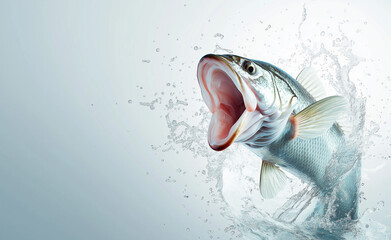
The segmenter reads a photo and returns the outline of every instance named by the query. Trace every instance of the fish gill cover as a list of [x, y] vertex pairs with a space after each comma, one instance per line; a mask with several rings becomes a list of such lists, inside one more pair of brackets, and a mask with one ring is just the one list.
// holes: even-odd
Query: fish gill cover
[[[193, 191], [186, 183], [182, 186], [184, 199], [195, 198], [205, 204], [199, 207], [204, 214], [200, 213], [200, 217], [206, 224], [212, 216], [208, 214], [208, 208], [218, 208], [222, 215], [230, 222], [224, 229], [209, 229], [208, 234], [211, 239], [217, 231], [222, 232], [231, 239], [304, 239], [323, 238], [330, 239], [353, 238], [357, 239], [376, 238], [386, 238], [387, 230], [385, 226], [370, 219], [370, 214], [380, 209], [385, 202], [379, 202], [377, 206], [370, 209], [360, 209], [359, 220], [342, 219], [337, 221], [331, 220], [334, 213], [336, 196], [335, 192], [322, 197], [315, 188], [290, 174], [287, 185], [275, 199], [263, 199], [258, 190], [260, 159], [242, 146], [234, 144], [223, 152], [213, 152], [207, 144], [207, 132], [211, 114], [203, 102], [198, 88], [194, 87], [191, 93], [183, 90], [190, 80], [196, 81], [195, 74], [191, 76], [180, 76], [181, 81], [167, 81], [165, 91], [155, 93], [152, 101], [139, 101], [140, 105], [145, 106], [152, 110], [159, 109], [166, 113], [160, 117], [167, 123], [168, 133], [166, 142], [151, 146], [161, 158], [162, 162], [168, 162], [172, 154], [180, 154], [187, 159], [187, 165], [192, 165], [194, 178], [199, 178], [207, 190]], [[341, 27], [345, 22], [340, 22], [336, 33], [327, 35], [331, 40], [330, 44], [316, 44], [305, 38], [302, 32], [307, 16], [305, 5], [302, 11], [302, 17], [297, 30], [297, 45], [289, 58], [280, 58], [276, 64], [278, 67], [289, 66], [305, 67], [314, 66], [322, 72], [321, 78], [331, 92], [345, 97], [349, 104], [349, 119], [352, 127], [351, 134], [346, 137], [348, 147], [336, 153], [327, 169], [324, 181], [339, 184], [348, 173], [360, 177], [363, 151], [370, 145], [370, 140], [379, 128], [375, 123], [369, 124], [369, 128], [365, 128], [366, 99], [349, 76], [358, 64], [366, 60], [357, 56], [352, 49], [354, 42], [345, 35]], [[199, 46], [193, 46], [194, 51], [225, 53], [232, 53], [233, 51], [221, 47], [219, 41], [225, 38], [222, 33], [217, 33], [213, 36], [218, 44]], [[173, 56], [166, 65], [173, 71], [179, 70], [190, 63], [180, 62], [180, 56]], [[179, 167], [176, 173], [167, 177], [166, 183], [176, 183], [187, 171]], [[314, 214], [319, 203], [327, 208], [324, 217]], [[272, 26], [261, 21], [266, 31], [270, 31]], [[365, 200], [364, 193], [360, 193], [360, 202]], [[319, 35], [323, 37], [327, 34], [322, 30]], [[198, 59], [194, 59], [191, 64], [195, 66]], [[149, 60], [143, 60], [144, 63], [151, 64]], [[160, 52], [161, 48], [156, 48], [156, 53]], [[194, 104], [199, 109], [194, 112]], [[186, 202], [182, 208], [187, 209]], [[362, 184], [357, 181], [357, 187]], [[254, 42], [254, 38], [248, 41]], [[190, 226], [187, 230], [192, 231]]]

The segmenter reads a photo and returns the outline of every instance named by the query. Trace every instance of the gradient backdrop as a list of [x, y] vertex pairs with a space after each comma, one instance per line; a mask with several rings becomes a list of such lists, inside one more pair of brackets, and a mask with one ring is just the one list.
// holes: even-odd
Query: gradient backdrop
[[[163, 151], [169, 132], [166, 121], [167, 109], [181, 112], [179, 117], [191, 122], [191, 117], [203, 104], [196, 79], [196, 66], [201, 56], [216, 50], [216, 46], [229, 49], [238, 54], [274, 63], [294, 76], [300, 72], [303, 61], [294, 54], [298, 47], [298, 27], [302, 24], [302, 38], [318, 47], [322, 44], [330, 44], [335, 35], [333, 31], [344, 34], [352, 43], [352, 52], [362, 60], [350, 75], [362, 95], [367, 98], [366, 131], [374, 131], [367, 143], [363, 163], [363, 194], [360, 210], [361, 215], [368, 208], [374, 209], [369, 218], [391, 228], [391, 163], [390, 114], [391, 18], [389, 1], [226, 1], [84, 1], [16, 1], [0, 1], [0, 239], [210, 239], [241, 239], [240, 234], [230, 232], [231, 221], [220, 215], [220, 205], [212, 202], [216, 197], [213, 193], [214, 182], [207, 178], [206, 162], [200, 158], [195, 159], [191, 151]], [[187, 107], [170, 108], [169, 98]], [[304, 7], [307, 17], [302, 23]], [[280, 59], [292, 59], [288, 64]]]

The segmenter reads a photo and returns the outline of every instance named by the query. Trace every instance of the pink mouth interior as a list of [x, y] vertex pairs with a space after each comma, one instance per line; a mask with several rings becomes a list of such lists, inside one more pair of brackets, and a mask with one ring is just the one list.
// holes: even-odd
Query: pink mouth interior
[[244, 99], [241, 92], [238, 90], [239, 80], [235, 74], [225, 62], [223, 61], [212, 57], [201, 60], [198, 70], [198, 76], [204, 100], [213, 114], [209, 129], [208, 137], [209, 145], [215, 150], [223, 150], [231, 144], [238, 133], [237, 131], [241, 117], [246, 109]]
[[232, 80], [223, 70], [217, 69], [212, 73], [212, 77], [210, 85], [210, 89], [218, 99], [214, 99], [215, 104], [215, 109], [211, 109], [214, 114], [212, 121], [211, 132], [212, 136], [209, 137], [214, 138], [215, 142], [219, 142], [227, 138], [233, 125], [235, 124], [243, 113], [245, 109], [244, 101], [242, 95], [235, 85]]

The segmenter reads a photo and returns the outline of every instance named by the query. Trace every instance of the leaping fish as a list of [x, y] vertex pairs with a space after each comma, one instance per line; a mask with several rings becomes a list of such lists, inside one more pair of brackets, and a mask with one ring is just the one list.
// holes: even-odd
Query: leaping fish
[[[326, 97], [321, 82], [312, 68], [305, 68], [296, 79], [275, 66], [271, 64], [234, 55], [217, 55], [209, 54], [202, 57], [198, 65], [197, 75], [203, 99], [212, 114], [211, 120], [208, 132], [208, 142], [211, 148], [217, 151], [224, 150], [234, 142], [242, 143], [262, 159], [259, 188], [261, 195], [265, 198], [273, 198], [286, 185], [287, 177], [283, 170], [290, 172], [294, 175], [313, 184], [323, 191], [327, 191], [323, 178], [334, 153], [346, 143], [342, 125], [335, 122], [347, 110], [347, 102], [342, 96], [332, 96]], [[348, 217], [352, 219], [357, 219], [358, 191], [358, 177], [352, 172], [351, 176], [347, 176], [337, 193], [335, 219]]]

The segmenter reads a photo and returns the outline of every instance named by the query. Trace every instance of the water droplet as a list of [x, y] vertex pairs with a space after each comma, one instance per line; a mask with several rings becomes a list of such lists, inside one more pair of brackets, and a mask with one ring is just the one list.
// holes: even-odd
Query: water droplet
[[271, 28], [271, 24], [269, 24], [265, 29], [265, 31], [267, 31]]
[[228, 52], [229, 53], [233, 53], [233, 51], [229, 49], [225, 49], [220, 47], [220, 46], [216, 44], [215, 48], [214, 53], [221, 50], [222, 51]]
[[321, 31], [320, 35], [323, 36], [325, 36], [325, 32], [323, 31]]
[[142, 62], [146, 63], [150, 63], [152, 61], [150, 60], [143, 59]]
[[160, 48], [156, 48], [156, 52], [160, 52]]
[[170, 175], [165, 181], [167, 182], [174, 183], [176, 182], [176, 180], [172, 178], [171, 177]]
[[224, 38], [224, 35], [220, 33], [216, 33], [214, 36], [214, 37], [222, 39]]

